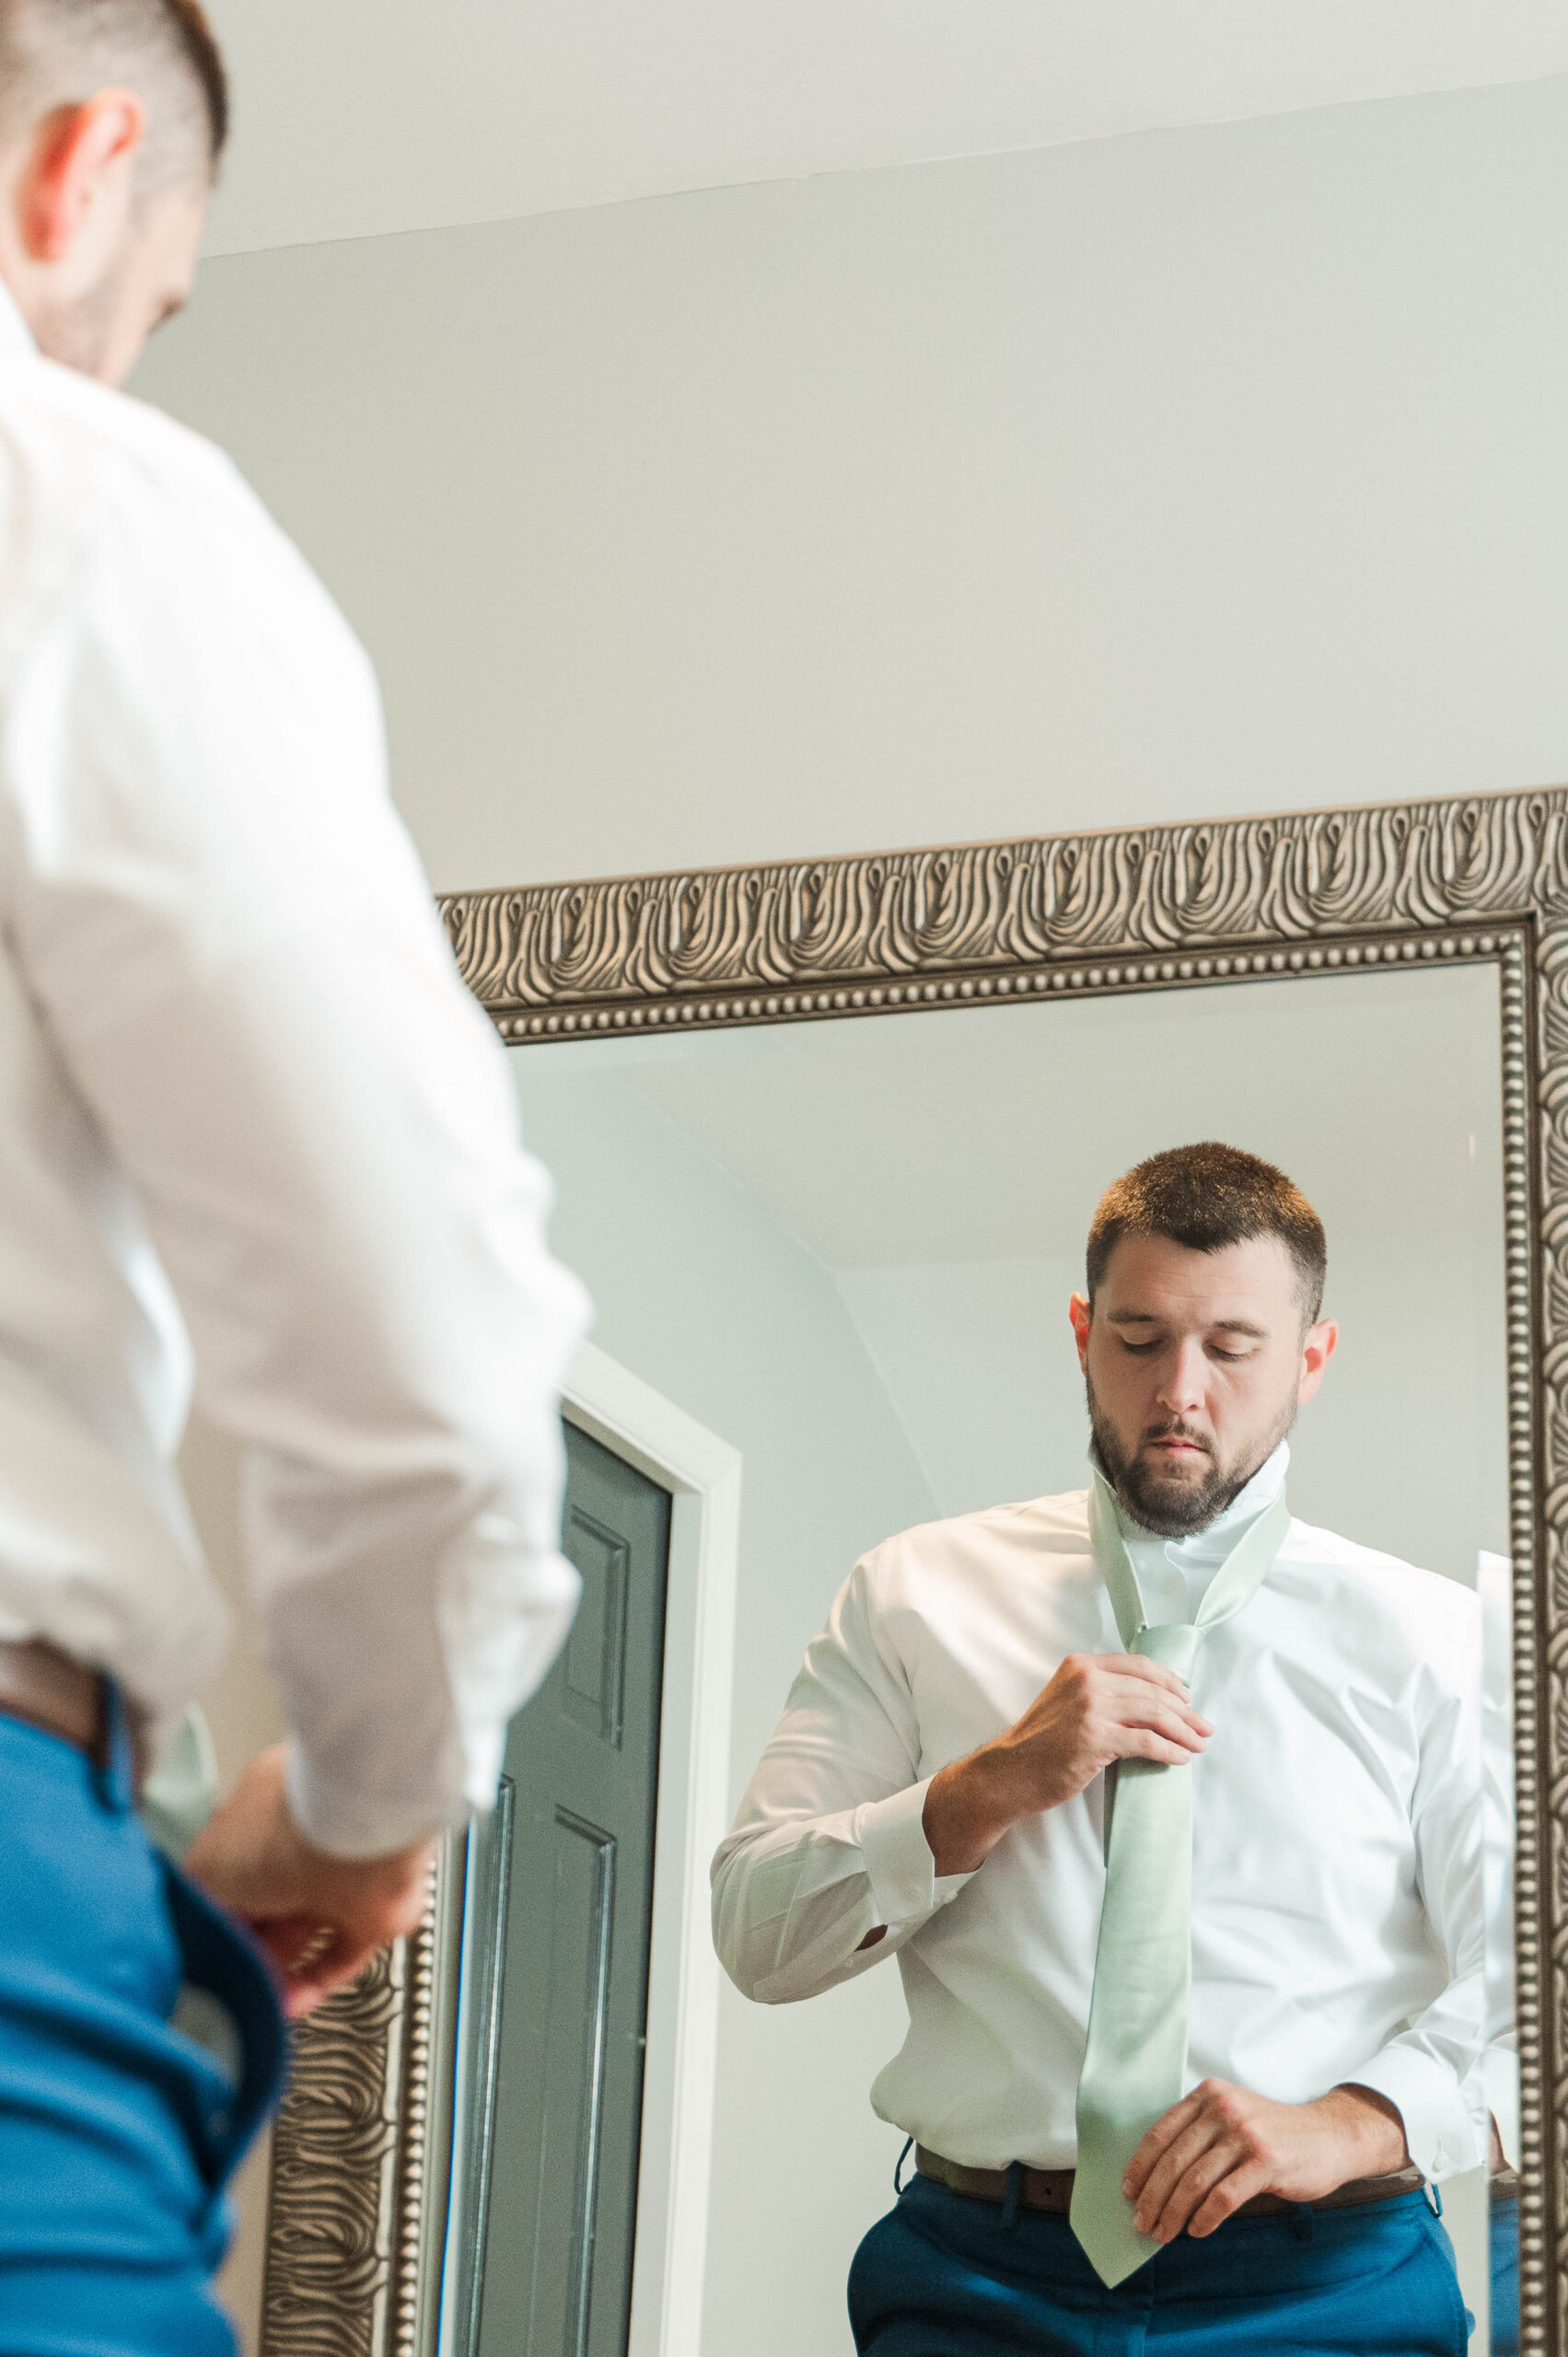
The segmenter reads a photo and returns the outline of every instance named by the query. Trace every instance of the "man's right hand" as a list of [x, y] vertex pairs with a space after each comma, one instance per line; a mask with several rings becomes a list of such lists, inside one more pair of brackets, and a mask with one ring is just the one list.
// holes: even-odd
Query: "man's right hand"
[[1213, 1727], [1189, 1702], [1186, 1687], [1173, 1671], [1144, 1656], [1069, 1655], [1016, 1725], [964, 1759], [936, 1772], [927, 1794], [922, 1824], [939, 1875], [973, 1871], [1015, 1821], [1061, 1805], [1079, 1794], [1115, 1759], [1136, 1757], [1167, 1765], [1185, 1765], [1203, 1750]]
[[261, 1754], [246, 1767], [231, 1797], [218, 1809], [193, 1844], [184, 1864], [192, 1877], [247, 1923], [273, 1957], [284, 1978], [285, 2012], [296, 2018], [357, 1977], [370, 1958], [391, 1941], [416, 1929], [427, 1905], [434, 1842], [424, 1840], [385, 1857], [343, 1859], [317, 1850], [303, 1839], [289, 1809], [284, 1773], [285, 1749], [280, 1746]]

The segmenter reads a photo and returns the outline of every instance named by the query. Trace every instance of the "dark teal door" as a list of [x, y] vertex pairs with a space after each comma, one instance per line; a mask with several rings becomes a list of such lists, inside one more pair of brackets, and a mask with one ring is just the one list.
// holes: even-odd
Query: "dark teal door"
[[598, 1443], [569, 1426], [564, 1547], [584, 1580], [581, 1604], [567, 1644], [544, 1686], [511, 1725], [502, 1807], [478, 1843], [467, 1982], [470, 2151], [458, 2161], [469, 2189], [458, 2228], [470, 2242], [457, 2344], [466, 2357], [624, 2357], [629, 2316], [636, 2199], [670, 1496]]

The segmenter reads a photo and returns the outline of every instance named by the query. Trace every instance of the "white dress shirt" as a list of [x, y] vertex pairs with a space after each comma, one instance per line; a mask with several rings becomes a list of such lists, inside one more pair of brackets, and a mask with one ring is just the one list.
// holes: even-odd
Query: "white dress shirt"
[[577, 1581], [558, 1552], [561, 1459], [555, 1387], [586, 1314], [580, 1289], [544, 1252], [548, 1180], [521, 1150], [503, 1051], [460, 981], [419, 865], [388, 799], [379, 705], [371, 667], [325, 592], [223, 455], [157, 412], [41, 358], [9, 297], [0, 295], [0, 1638], [41, 1638], [117, 1675], [145, 1707], [170, 1715], [210, 1678], [226, 1642], [226, 1614], [203, 1566], [172, 1467], [191, 1398], [246, 1446], [248, 1542], [271, 1661], [294, 1732], [292, 1796], [307, 1834], [340, 1852], [387, 1851], [492, 1795], [505, 1720], [543, 1674], [569, 1620]]
[[[743, 1993], [770, 2003], [806, 1998], [898, 1955], [911, 2025], [902, 2049], [875, 2081], [877, 2113], [947, 2158], [970, 2165], [1070, 2167], [1103, 1886], [1103, 1778], [1065, 1804], [1015, 1824], [975, 1873], [937, 1877], [921, 1821], [930, 1777], [1015, 1723], [1070, 1653], [1121, 1653], [1114, 1615], [1088, 1539], [1086, 1492], [929, 1524], [891, 1539], [863, 1559], [838, 1596], [714, 1864], [714, 1921], [720, 1956]], [[1380, 2090], [1401, 2112], [1412, 2159], [1434, 2179], [1481, 2161], [1474, 2084], [1482, 2006], [1476, 1597], [1459, 1585], [1294, 1521], [1269, 1576], [1242, 1610], [1203, 1638], [1191, 1695], [1216, 1730], [1193, 1775], [1192, 1971], [1188, 2086], [1215, 2075], [1283, 2101], [1307, 2101], [1346, 2081]], [[1130, 1534], [1149, 1621], [1188, 1618], [1244, 1527], [1277, 1494], [1289, 1456], [1283, 1446], [1213, 1526], [1179, 1543]], [[888, 1937], [864, 1952], [858, 1944], [879, 1923]]]

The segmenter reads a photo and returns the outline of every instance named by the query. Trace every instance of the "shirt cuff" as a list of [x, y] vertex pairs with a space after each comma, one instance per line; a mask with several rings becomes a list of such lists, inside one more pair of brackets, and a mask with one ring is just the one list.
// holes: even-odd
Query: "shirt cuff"
[[1499, 2139], [1507, 2165], [1516, 2171], [1519, 2165], [1519, 2077], [1517, 2054], [1512, 2049], [1494, 2045], [1488, 2049], [1483, 2061], [1483, 2082], [1490, 2117], [1496, 2125]]
[[296, 1737], [287, 1739], [284, 1777], [291, 1813], [306, 1842], [328, 1854], [354, 1860], [384, 1856], [437, 1836], [462, 1814], [459, 1808], [447, 1820], [424, 1800], [412, 1803], [367, 1801], [362, 1794], [337, 1790], [315, 1770]]
[[1385, 2096], [1400, 2114], [1411, 2160], [1430, 2183], [1481, 2165], [1485, 2157], [1469, 2106], [1450, 2072], [1434, 2058], [1406, 2045], [1394, 2042], [1343, 2084], [1362, 2086]]
[[925, 1920], [958, 1894], [971, 1877], [969, 1874], [938, 1876], [923, 1826], [924, 1802], [932, 1779], [928, 1778], [878, 1802], [863, 1805], [855, 1813], [854, 1835], [862, 1853], [870, 1885], [876, 1922], [894, 1929]]

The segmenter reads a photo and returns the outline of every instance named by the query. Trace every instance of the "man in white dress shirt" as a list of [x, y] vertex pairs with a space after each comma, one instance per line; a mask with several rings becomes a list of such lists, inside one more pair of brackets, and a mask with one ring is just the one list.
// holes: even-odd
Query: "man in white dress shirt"
[[[742, 1992], [767, 2003], [804, 1999], [898, 1955], [911, 2021], [904, 2046], [875, 2082], [874, 2107], [917, 2144], [916, 2175], [857, 2253], [850, 2293], [858, 2349], [879, 2357], [992, 2357], [992, 2352], [1344, 2351], [1344, 2357], [1460, 2357], [1467, 2332], [1449, 2248], [1423, 2186], [1477, 2165], [1482, 1951], [1477, 1732], [1479, 1630], [1473, 1593], [1283, 1515], [1288, 1429], [1322, 1381], [1337, 1332], [1320, 1315], [1326, 1253], [1321, 1224], [1288, 1178], [1247, 1154], [1210, 1144], [1156, 1155], [1109, 1190], [1090, 1231], [1086, 1293], [1071, 1304], [1106, 1512], [1118, 1528], [1150, 1629], [1198, 1620], [1219, 1572], [1272, 1514], [1266, 1571], [1242, 1608], [1207, 1631], [1191, 1685], [1123, 1641], [1083, 1491], [911, 1530], [865, 1557], [839, 1595], [714, 1864], [718, 1952]], [[1106, 2195], [1149, 2257], [1103, 2282], [1071, 2224], [1091, 1998], [1126, 2015], [1127, 1958], [1096, 1952], [1108, 1882], [1107, 1773], [1122, 1760], [1191, 1779], [1191, 1986], [1185, 2074], [1150, 2104]]]
[[[521, 1150], [504, 1057], [459, 980], [419, 865], [388, 800], [377, 693], [368, 662], [317, 581], [219, 452], [118, 391], [150, 329], [185, 299], [227, 114], [224, 68], [196, 0], [0, 0], [0, 2357], [226, 2357], [234, 2340], [206, 2285], [226, 2239], [222, 2188], [274, 2089], [282, 2042], [273, 1969], [300, 2012], [421, 1915], [434, 1835], [493, 1796], [507, 1720], [543, 1675], [570, 1619], [577, 1581], [559, 1552], [558, 1379], [585, 1317], [580, 1289], [545, 1254], [546, 1178]], [[243, 1444], [253, 1583], [291, 1739], [252, 1766], [179, 1871], [154, 1853], [134, 1811], [143, 1759], [215, 1668], [229, 1635], [173, 1470], [192, 1387], [207, 1416]]]

